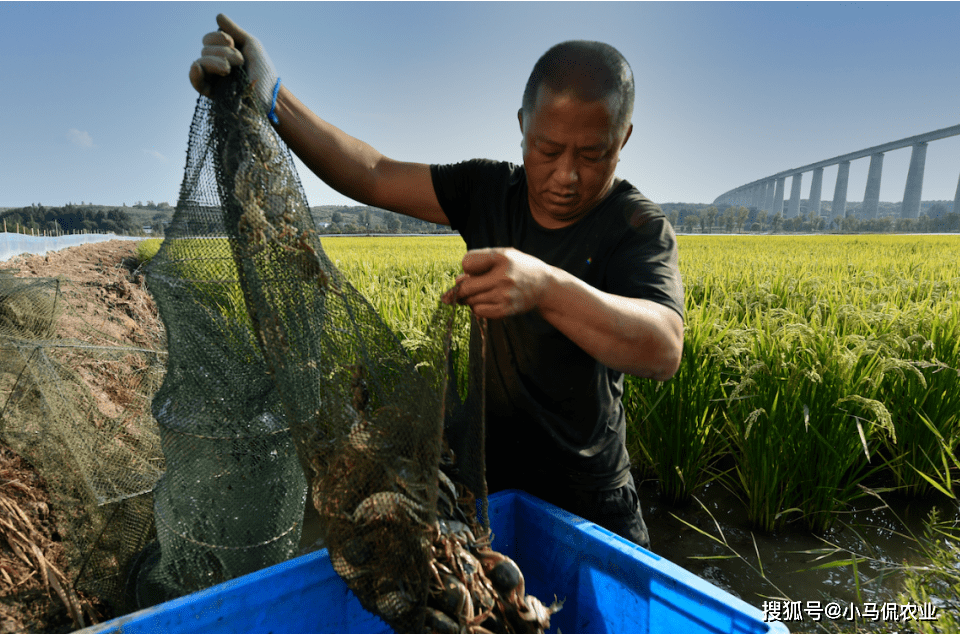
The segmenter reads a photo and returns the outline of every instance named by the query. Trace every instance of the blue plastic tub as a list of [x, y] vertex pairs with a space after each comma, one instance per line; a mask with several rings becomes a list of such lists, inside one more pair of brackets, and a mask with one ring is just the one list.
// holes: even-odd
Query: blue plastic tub
[[[508, 491], [490, 496], [490, 521], [495, 535], [494, 548], [516, 560], [524, 574], [527, 591], [549, 604], [555, 595], [566, 600], [563, 609], [552, 617], [552, 633], [560, 629], [565, 634], [720, 634], [787, 633], [783, 623], [764, 623], [762, 612], [668, 561], [578, 517], [522, 492]], [[380, 620], [364, 610], [332, 568], [325, 549], [271, 567], [182, 598], [83, 630], [86, 634], [113, 632], [128, 634], [229, 633], [269, 634], [332, 633], [380, 634], [392, 631]]]

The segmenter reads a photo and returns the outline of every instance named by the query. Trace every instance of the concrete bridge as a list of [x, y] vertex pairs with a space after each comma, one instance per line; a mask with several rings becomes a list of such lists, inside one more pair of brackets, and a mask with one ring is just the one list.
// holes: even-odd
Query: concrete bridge
[[[870, 161], [862, 208], [859, 216], [860, 220], [877, 218], [878, 206], [884, 153], [907, 147], [913, 147], [905, 186], [901, 217], [917, 219], [919, 215], [927, 144], [940, 139], [960, 135], [960, 124], [938, 130], [879, 145], [796, 168], [783, 171], [741, 186], [727, 192], [716, 198], [713, 204], [717, 206], [741, 205], [766, 210], [773, 216], [781, 212], [785, 219], [799, 216], [802, 179], [805, 172], [812, 172], [808, 209], [820, 217], [821, 208], [823, 169], [838, 164], [838, 170], [832, 205], [831, 217], [845, 217], [850, 162], [870, 156]], [[785, 183], [787, 177], [791, 177], [791, 195], [784, 211]], [[960, 179], [952, 211], [960, 213]]]

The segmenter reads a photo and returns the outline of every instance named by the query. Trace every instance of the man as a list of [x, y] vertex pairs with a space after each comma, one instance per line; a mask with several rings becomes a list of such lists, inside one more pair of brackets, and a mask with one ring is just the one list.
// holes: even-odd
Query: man
[[595, 42], [566, 42], [551, 49], [535, 64], [518, 113], [524, 167], [490, 161], [470, 161], [453, 165], [427, 165], [393, 160], [314, 115], [281, 83], [261, 44], [223, 15], [216, 17], [221, 30], [204, 36], [202, 56], [190, 68], [191, 83], [201, 93], [212, 97], [214, 82], [236, 65], [244, 65], [264, 108], [282, 138], [314, 173], [336, 190], [362, 203], [456, 228], [468, 246], [456, 299], [488, 321], [487, 412], [487, 477], [491, 492], [508, 487], [522, 488], [646, 547], [650, 547], [625, 446], [625, 421], [621, 400], [624, 373], [660, 380], [670, 379], [679, 367], [683, 338], [683, 292], [677, 265], [676, 236], [660, 209], [613, 173], [632, 130], [633, 80], [629, 65], [613, 47]]

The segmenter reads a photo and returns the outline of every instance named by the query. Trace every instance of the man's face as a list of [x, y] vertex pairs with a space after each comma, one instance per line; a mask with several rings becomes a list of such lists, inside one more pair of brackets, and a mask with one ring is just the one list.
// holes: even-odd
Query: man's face
[[610, 99], [599, 101], [583, 101], [566, 91], [558, 93], [545, 85], [541, 85], [532, 111], [526, 116], [520, 110], [519, 117], [523, 139], [521, 144], [529, 192], [528, 197], [532, 215], [545, 228], [559, 228], [572, 224], [588, 213], [609, 193], [621, 150], [632, 132], [632, 124], [623, 130], [615, 125], [615, 111]]

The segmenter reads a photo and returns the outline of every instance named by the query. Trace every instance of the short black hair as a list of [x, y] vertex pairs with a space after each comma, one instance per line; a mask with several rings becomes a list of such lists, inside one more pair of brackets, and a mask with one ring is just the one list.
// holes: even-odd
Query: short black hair
[[613, 95], [616, 101], [615, 125], [622, 129], [631, 122], [635, 90], [632, 70], [627, 61], [617, 49], [606, 43], [593, 41], [573, 40], [555, 45], [540, 57], [530, 75], [523, 94], [522, 109], [526, 116], [534, 109], [539, 87], [544, 84], [557, 92], [572, 90], [577, 97], [585, 101], [603, 100]]

